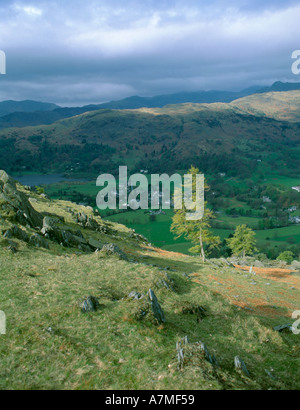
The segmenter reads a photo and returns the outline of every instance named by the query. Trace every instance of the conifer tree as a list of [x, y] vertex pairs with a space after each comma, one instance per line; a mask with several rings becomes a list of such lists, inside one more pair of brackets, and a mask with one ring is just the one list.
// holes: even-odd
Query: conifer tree
[[231, 249], [234, 255], [238, 256], [242, 254], [244, 259], [246, 255], [251, 255], [257, 250], [256, 245], [255, 232], [250, 228], [245, 225], [239, 225], [236, 229], [233, 237], [228, 239], [227, 240], [228, 245]]
[[[205, 262], [207, 252], [214, 248], [218, 248], [221, 242], [219, 237], [214, 236], [210, 230], [211, 226], [209, 221], [214, 218], [213, 212], [207, 207], [207, 202], [204, 202], [204, 214], [201, 220], [188, 220], [186, 215], [192, 211], [186, 209], [185, 204], [183, 204], [182, 209], [175, 210], [171, 227], [171, 231], [176, 235], [176, 239], [182, 236], [193, 243], [195, 246], [190, 249], [190, 252], [200, 254], [204, 262]], [[192, 166], [188, 173], [194, 177], [199, 173], [199, 169]], [[195, 193], [196, 183], [195, 178], [193, 178], [193, 200], [196, 196], [196, 191]], [[209, 186], [205, 183], [205, 190], [209, 190]]]

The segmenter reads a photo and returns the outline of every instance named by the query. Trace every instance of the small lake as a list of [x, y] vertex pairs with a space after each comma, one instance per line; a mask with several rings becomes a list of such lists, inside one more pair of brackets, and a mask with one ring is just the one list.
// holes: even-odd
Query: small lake
[[85, 179], [77, 179], [67, 178], [60, 174], [53, 174], [49, 175], [43, 174], [36, 174], [32, 175], [16, 175], [12, 177], [23, 185], [31, 186], [35, 186], [46, 185], [62, 182], [68, 181], [69, 182], [88, 182], [91, 180]]

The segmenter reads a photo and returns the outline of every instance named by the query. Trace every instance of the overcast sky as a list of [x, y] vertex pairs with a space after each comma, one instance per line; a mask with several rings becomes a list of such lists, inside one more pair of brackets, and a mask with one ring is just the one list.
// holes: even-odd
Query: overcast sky
[[149, 96], [183, 91], [219, 89], [226, 90], [238, 90], [254, 85], [268, 85], [276, 81], [300, 81], [300, 76], [291, 74], [292, 52], [300, 48], [299, 22], [300, 14], [300, 2], [291, 0], [147, 0], [18, 0], [0, 0], [0, 49], [6, 52], [7, 60], [7, 75], [0, 75], [0, 100], [11, 99], [30, 99], [53, 102], [63, 105], [79, 105], [102, 102], [134, 95]]

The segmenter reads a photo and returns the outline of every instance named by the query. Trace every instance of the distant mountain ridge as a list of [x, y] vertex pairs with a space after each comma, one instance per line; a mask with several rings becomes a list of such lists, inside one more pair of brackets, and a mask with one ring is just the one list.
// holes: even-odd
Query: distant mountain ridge
[[[297, 109], [300, 105], [300, 91], [293, 92], [258, 94], [230, 103], [199, 104], [191, 103], [165, 106], [164, 108], [147, 108], [128, 110], [118, 110], [102, 109], [58, 121], [54, 124], [18, 129], [8, 129], [0, 131], [0, 162], [2, 167], [12, 172], [18, 172], [22, 169], [38, 172], [75, 173], [116, 173], [120, 164], [128, 165], [132, 173], [145, 168], [152, 173], [164, 172], [173, 173], [177, 170], [186, 169], [192, 164], [200, 164], [203, 172], [219, 172], [246, 177], [250, 177], [258, 165], [264, 160], [266, 166], [272, 167], [275, 163], [291, 175], [299, 175], [300, 164], [299, 151], [299, 133], [300, 125], [295, 121], [288, 121], [286, 111], [283, 123], [277, 116], [281, 111], [281, 107], [292, 108], [289, 117], [296, 118]], [[273, 98], [273, 94], [280, 98], [282, 94], [289, 94], [278, 100]]]
[[273, 86], [261, 88], [257, 93], [277, 92], [284, 92], [289, 91], [300, 90], [300, 83], [285, 83], [278, 81], [271, 85]]
[[1, 117], [14, 113], [18, 112], [22, 112], [26, 113], [40, 111], [50, 111], [60, 107], [59, 106], [55, 104], [51, 103], [40, 102], [28, 100], [23, 101], [19, 101], [7, 100], [8, 101], [4, 101], [0, 102], [0, 117]]
[[133, 96], [117, 101], [112, 101], [107, 103], [83, 106], [84, 107], [61, 107], [57, 105], [49, 103], [41, 103], [33, 101], [22, 101], [24, 102], [8, 101], [0, 102], [0, 129], [11, 128], [15, 127], [20, 128], [29, 126], [48, 125], [52, 124], [62, 119], [69, 118], [88, 112], [96, 111], [102, 109], [129, 109], [152, 108], [161, 108], [167, 105], [175, 105], [185, 103], [204, 103], [208, 104], [215, 103], [229, 103], [242, 98], [256, 94], [297, 90], [300, 90], [300, 83], [289, 83], [275, 82], [272, 86], [268, 87], [254, 86], [238, 92], [226, 91], [206, 91], [184, 92], [166, 95], [162, 95], [151, 97], [145, 97]]

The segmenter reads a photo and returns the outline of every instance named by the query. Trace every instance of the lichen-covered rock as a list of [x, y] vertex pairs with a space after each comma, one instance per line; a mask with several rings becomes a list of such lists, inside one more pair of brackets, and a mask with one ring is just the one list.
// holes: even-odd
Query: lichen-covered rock
[[242, 371], [248, 378], [250, 376], [249, 372], [245, 363], [240, 357], [236, 356], [234, 360], [234, 362], [236, 370]]
[[100, 305], [98, 299], [92, 296], [89, 296], [86, 300], [85, 299], [81, 305], [81, 309], [83, 313], [85, 313], [96, 312], [100, 307]]
[[33, 228], [41, 228], [43, 219], [41, 215], [33, 208], [25, 194], [17, 190], [16, 183], [14, 179], [9, 176], [3, 169], [0, 173], [0, 213], [6, 218], [17, 221], [24, 226], [28, 225]]
[[90, 229], [91, 230], [100, 232], [101, 231], [101, 227], [96, 220], [82, 212], [81, 212], [74, 214], [74, 218], [76, 222], [77, 223], [81, 226], [86, 229]]
[[136, 300], [140, 300], [144, 298], [144, 295], [139, 293], [135, 291], [133, 291], [128, 295], [128, 299]]
[[292, 330], [292, 324], [285, 324], [283, 325], [279, 325], [274, 327], [273, 330], [281, 333], [286, 331], [291, 332]]
[[168, 274], [166, 273], [164, 278], [161, 278], [156, 284], [157, 289], [164, 288], [173, 292], [175, 292], [174, 281], [170, 278]]
[[65, 227], [59, 219], [46, 216], [43, 221], [43, 226], [41, 232], [46, 238], [56, 242], [66, 247], [76, 247], [80, 249], [85, 251], [87, 250], [91, 250], [87, 242], [81, 234], [82, 233], [73, 232], [65, 228]]
[[150, 289], [148, 293], [148, 296], [153, 314], [158, 323], [161, 324], [166, 322], [165, 316], [163, 311], [157, 299], [157, 298], [152, 289]]
[[178, 311], [183, 314], [186, 315], [186, 314], [195, 315], [197, 318], [197, 322], [201, 322], [207, 315], [207, 310], [203, 307], [189, 302], [185, 302], [179, 307]]
[[123, 260], [127, 260], [127, 256], [117, 245], [113, 244], [107, 244], [103, 246], [100, 253], [109, 256], [115, 255], [121, 259]]

